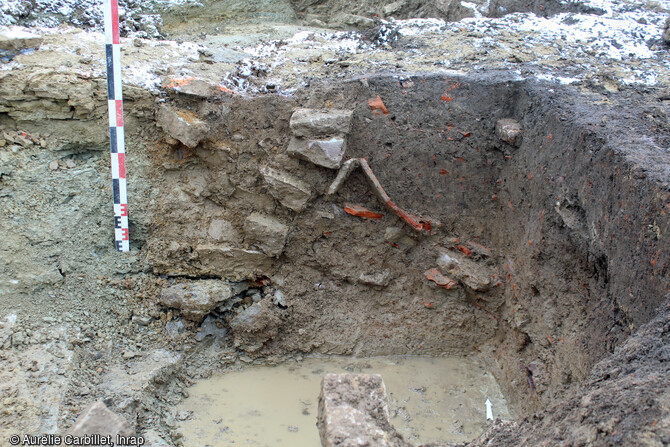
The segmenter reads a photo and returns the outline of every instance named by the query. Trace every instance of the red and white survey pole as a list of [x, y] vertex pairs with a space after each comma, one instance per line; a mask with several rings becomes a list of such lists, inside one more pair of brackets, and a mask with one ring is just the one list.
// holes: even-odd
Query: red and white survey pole
[[122, 84], [121, 77], [120, 44], [118, 6], [118, 0], [104, 0], [104, 21], [108, 96], [109, 125], [110, 131], [111, 165], [113, 188], [115, 246], [117, 250], [122, 252], [129, 251], [129, 227], [127, 203], [127, 193], [125, 159], [125, 146], [123, 120]]

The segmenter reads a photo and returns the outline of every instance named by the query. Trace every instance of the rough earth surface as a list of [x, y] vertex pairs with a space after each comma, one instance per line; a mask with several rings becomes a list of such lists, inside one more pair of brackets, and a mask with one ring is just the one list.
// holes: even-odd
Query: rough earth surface
[[[122, 2], [122, 44], [131, 252], [114, 252], [104, 50], [97, 2], [5, 2], [1, 8], [0, 51], [0, 231], [0, 352], [1, 444], [13, 433], [66, 433], [89, 404], [100, 400], [157, 445], [180, 445], [174, 408], [195, 379], [248, 364], [270, 364], [311, 354], [366, 356], [380, 354], [479, 355], [495, 375], [520, 419], [494, 423], [473, 445], [668, 445], [667, 299], [670, 261], [670, 84], [667, 33], [668, 2], [412, 2], [330, 2]], [[395, 205], [430, 227], [418, 232], [374, 193], [357, 160], [364, 158]]]

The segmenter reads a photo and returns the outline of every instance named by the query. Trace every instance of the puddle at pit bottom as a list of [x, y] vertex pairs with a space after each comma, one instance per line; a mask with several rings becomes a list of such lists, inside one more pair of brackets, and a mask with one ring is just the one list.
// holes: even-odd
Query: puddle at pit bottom
[[473, 359], [443, 357], [393, 356], [355, 359], [349, 358], [308, 358], [300, 362], [292, 362], [273, 367], [250, 367], [199, 381], [189, 389], [189, 397], [183, 401], [177, 410], [179, 417], [193, 412], [189, 419], [178, 422], [179, 430], [184, 435], [184, 445], [220, 447], [233, 445], [316, 447], [321, 445], [316, 424], [321, 378], [328, 373], [380, 373], [386, 385], [391, 422], [406, 439], [416, 444], [435, 442], [460, 442], [472, 440], [484, 430], [486, 420], [485, 402], [488, 397], [492, 402], [493, 416], [508, 420], [510, 416], [504, 398], [494, 378]]

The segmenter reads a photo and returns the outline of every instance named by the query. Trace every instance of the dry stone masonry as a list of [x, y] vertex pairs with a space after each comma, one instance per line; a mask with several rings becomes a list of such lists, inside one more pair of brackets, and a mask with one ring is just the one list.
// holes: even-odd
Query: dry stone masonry
[[288, 146], [287, 152], [292, 155], [323, 167], [331, 169], [340, 169], [346, 152], [346, 137], [351, 127], [352, 110], [331, 110], [325, 111], [310, 109], [298, 109], [291, 115], [290, 126], [293, 135]]

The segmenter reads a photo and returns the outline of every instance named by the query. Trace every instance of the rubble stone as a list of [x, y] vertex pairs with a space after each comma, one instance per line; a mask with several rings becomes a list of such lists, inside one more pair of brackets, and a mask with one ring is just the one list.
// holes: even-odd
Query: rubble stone
[[446, 274], [473, 290], [479, 292], [485, 292], [490, 289], [494, 272], [485, 262], [477, 262], [465, 256], [458, 255], [455, 251], [451, 253], [441, 253], [437, 260], [437, 264], [441, 272]]
[[268, 300], [264, 300], [253, 304], [247, 308], [241, 311], [231, 320], [230, 327], [234, 337], [234, 346], [247, 352], [255, 352], [261, 349], [264, 343], [277, 335], [280, 322], [279, 316], [275, 315], [271, 307], [272, 303]]
[[311, 189], [309, 185], [285, 172], [267, 167], [261, 169], [261, 173], [270, 188], [270, 194], [284, 206], [294, 211], [299, 212], [305, 209], [307, 203], [311, 196]]
[[212, 219], [208, 228], [208, 236], [212, 239], [218, 242], [236, 242], [240, 241], [240, 235], [230, 222], [222, 219]]
[[263, 215], [259, 213], [253, 213], [245, 219], [244, 228], [247, 242], [257, 246], [265, 253], [274, 257], [278, 256], [283, 252], [288, 233], [288, 227], [273, 217]]
[[207, 336], [212, 336], [216, 338], [221, 338], [226, 336], [227, 332], [226, 327], [218, 327], [222, 323], [219, 321], [217, 325], [217, 320], [213, 316], [209, 315], [204, 319], [195, 337], [196, 341], [200, 341], [204, 340]]
[[387, 270], [375, 273], [368, 274], [362, 273], [359, 277], [358, 282], [362, 284], [371, 286], [376, 287], [385, 287], [389, 285], [391, 278], [391, 272]]
[[102, 401], [98, 401], [87, 407], [77, 419], [68, 433], [74, 436], [80, 437], [86, 435], [99, 435], [104, 436], [111, 435], [115, 440], [117, 435], [126, 436], [132, 436], [136, 433], [126, 419], [108, 409]]
[[522, 129], [521, 124], [517, 121], [513, 119], [501, 119], [497, 121], [495, 131], [497, 136], [503, 141], [511, 145], [519, 146], [521, 141]]
[[670, 15], [666, 20], [665, 24], [664, 25], [662, 36], [663, 41], [667, 44], [670, 45]]
[[188, 147], [193, 148], [197, 146], [203, 138], [209, 133], [210, 129], [208, 124], [200, 119], [193, 113], [187, 110], [176, 110], [166, 105], [162, 105], [158, 110], [157, 123], [169, 136], [179, 141]]
[[393, 427], [390, 423], [385, 386], [381, 376], [376, 374], [327, 374], [322, 381], [319, 403], [317, 423], [323, 447], [352, 447], [357, 446], [380, 447], [404, 447], [409, 445]]
[[128, 405], [137, 400], [147, 388], [163, 382], [168, 378], [181, 363], [182, 359], [182, 354], [162, 349], [158, 349], [147, 353], [136, 354], [131, 362], [123, 364], [111, 366], [101, 378], [100, 389], [107, 395], [123, 398], [124, 405]]
[[20, 27], [9, 27], [0, 32], [0, 50], [1, 50], [11, 53], [17, 53], [23, 50], [30, 49], [38, 49], [43, 42], [43, 38], [27, 31]]
[[221, 246], [213, 244], [204, 244], [196, 246], [196, 251], [198, 255], [200, 273], [220, 276], [227, 279], [235, 280], [252, 278], [258, 274], [266, 273], [271, 269], [272, 265], [271, 258], [259, 251], [242, 249], [238, 248]]
[[346, 143], [343, 138], [335, 137], [325, 140], [310, 140], [297, 137], [293, 137], [290, 142], [287, 151], [289, 154], [308, 161], [317, 165], [331, 169], [338, 169], [341, 167], [343, 158], [346, 151]]
[[176, 308], [180, 310], [184, 318], [194, 321], [199, 322], [219, 304], [227, 300], [232, 297], [232, 289], [227, 282], [215, 280], [202, 280], [189, 283], [183, 283], [168, 287], [162, 291], [160, 302], [167, 307]]
[[294, 136], [312, 139], [319, 139], [323, 137], [327, 137], [339, 135], [345, 135], [349, 133], [353, 111], [347, 110], [333, 110], [323, 111], [315, 109], [297, 109], [292, 115], [290, 121], [290, 127]]

